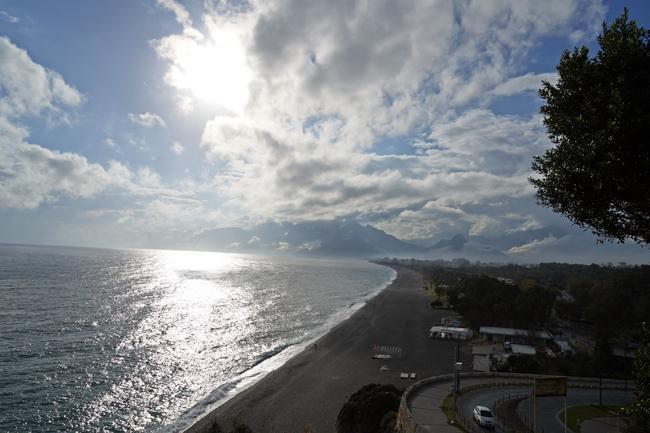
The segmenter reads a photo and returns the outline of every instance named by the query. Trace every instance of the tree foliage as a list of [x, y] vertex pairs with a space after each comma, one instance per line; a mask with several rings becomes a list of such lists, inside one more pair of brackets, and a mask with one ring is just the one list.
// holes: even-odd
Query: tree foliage
[[627, 430], [628, 433], [645, 433], [650, 432], [650, 325], [647, 323], [642, 323], [642, 341], [636, 353], [635, 364], [635, 370], [637, 390], [637, 400], [627, 409], [626, 414], [630, 419], [630, 424]]
[[628, 18], [626, 9], [608, 28], [606, 24], [598, 38], [600, 49], [595, 57], [590, 58], [588, 47], [583, 47], [564, 52], [557, 67], [559, 79], [556, 85], [545, 81], [539, 93], [545, 102], [541, 109], [550, 139], [556, 145], [533, 159], [532, 169], [538, 174], [529, 180], [536, 187], [538, 203], [565, 215], [573, 222], [601, 237], [622, 242], [627, 239], [646, 244], [650, 243], [650, 150], [648, 143], [650, 129], [650, 33]]
[[517, 284], [507, 282], [485, 275], [465, 275], [454, 272], [445, 272], [441, 270], [431, 277], [445, 284], [449, 302], [464, 318], [472, 327], [477, 329], [481, 326], [513, 326], [527, 329], [542, 326], [549, 317], [557, 294], [555, 290], [544, 288], [530, 280]]
[[401, 395], [401, 391], [392, 385], [367, 384], [351, 396], [341, 409], [338, 415], [336, 423], [336, 429], [337, 433], [387, 433], [394, 430], [394, 419], [400, 403]]

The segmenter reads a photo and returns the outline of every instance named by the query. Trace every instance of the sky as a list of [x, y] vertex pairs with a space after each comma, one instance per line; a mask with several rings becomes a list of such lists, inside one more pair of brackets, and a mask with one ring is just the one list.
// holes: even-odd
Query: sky
[[537, 205], [529, 181], [531, 160], [550, 146], [539, 112], [541, 80], [556, 81], [555, 67], [563, 50], [582, 45], [597, 49], [595, 38], [604, 21], [611, 22], [627, 5], [640, 26], [650, 27], [650, 5], [646, 1], [552, 0], [449, 1], [445, 0], [362, 1], [280, 0], [251, 1], [175, 0], [56, 1], [0, 0], [0, 242], [126, 247], [172, 247], [206, 230], [222, 227], [248, 227], [268, 221], [344, 220], [370, 224], [404, 240], [435, 240], [456, 235], [492, 237], [555, 227], [567, 234], [532, 237], [508, 250], [511, 256], [562, 253], [562, 259], [579, 260], [581, 254], [600, 255], [604, 261], [648, 262], [648, 250], [634, 245], [597, 245], [592, 235], [572, 226], [565, 218]]

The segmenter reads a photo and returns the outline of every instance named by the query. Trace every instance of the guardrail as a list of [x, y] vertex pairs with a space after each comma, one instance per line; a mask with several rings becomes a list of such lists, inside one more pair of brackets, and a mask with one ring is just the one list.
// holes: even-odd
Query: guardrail
[[[418, 388], [438, 382], [453, 382], [454, 374], [446, 374], [423, 379], [410, 386], [402, 395], [396, 425], [396, 431], [400, 433], [423, 433], [428, 431], [418, 424], [409, 408], [409, 399]], [[517, 373], [482, 372], [466, 372], [460, 374], [461, 379], [478, 378], [495, 378], [495, 383], [482, 384], [485, 386], [493, 386], [532, 385], [534, 377], [544, 377], [544, 375], [523, 374]], [[606, 379], [582, 377], [568, 377], [568, 386], [572, 388], [597, 388], [602, 385], [603, 389], [634, 389], [634, 384], [629, 381], [614, 379]], [[467, 421], [464, 415], [456, 413], [456, 419], [468, 432], [483, 431], [476, 429], [476, 425]], [[523, 423], [529, 425], [526, 420], [522, 419]], [[443, 410], [438, 407], [432, 410]], [[461, 393], [468, 390], [460, 389]]]

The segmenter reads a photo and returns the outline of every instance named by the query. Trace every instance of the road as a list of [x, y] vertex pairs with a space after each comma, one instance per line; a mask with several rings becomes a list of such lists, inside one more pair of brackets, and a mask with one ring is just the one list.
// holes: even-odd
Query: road
[[[545, 397], [537, 399], [537, 418], [538, 432], [542, 433], [564, 433], [564, 423], [559, 417], [564, 408], [564, 398], [560, 397]], [[597, 389], [579, 389], [569, 388], [567, 398], [567, 406], [572, 406], [594, 404], [599, 404], [599, 393]], [[624, 405], [630, 403], [634, 398], [634, 393], [631, 391], [626, 392], [621, 390], [603, 390], [603, 405]], [[529, 419], [532, 419], [532, 401], [530, 398], [520, 402], [519, 409], [520, 413]]]
[[[472, 410], [477, 405], [482, 405], [494, 409], [496, 401], [502, 397], [509, 394], [513, 397], [517, 396], [530, 395], [531, 391], [530, 387], [514, 386], [510, 387], [498, 387], [481, 389], [469, 392], [460, 397], [458, 401], [459, 414], [463, 417], [471, 433], [496, 431], [498, 433], [504, 432], [504, 427], [498, 422], [495, 430], [486, 429], [478, 426], [472, 417]], [[545, 397], [537, 399], [537, 432], [542, 433], [565, 433], [564, 424], [559, 417], [565, 406], [564, 397]], [[582, 389], [568, 388], [567, 406], [571, 406], [591, 404], [599, 404], [599, 394], [597, 389]], [[632, 391], [625, 392], [621, 390], [603, 390], [603, 405], [624, 405], [629, 403], [635, 398]], [[524, 422], [530, 425], [533, 417], [532, 406], [532, 400], [528, 398], [519, 403], [519, 413], [525, 418]]]
[[464, 423], [467, 425], [471, 433], [478, 432], [495, 432], [499, 433], [505, 431], [503, 426], [498, 423], [494, 430], [481, 427], [473, 420], [472, 413], [473, 408], [478, 405], [485, 406], [493, 410], [495, 406], [495, 402], [504, 396], [510, 395], [514, 398], [516, 396], [522, 396], [531, 392], [530, 387], [524, 386], [513, 386], [511, 387], [497, 387], [481, 389], [469, 392], [465, 394], [458, 399], [458, 411], [465, 419]]

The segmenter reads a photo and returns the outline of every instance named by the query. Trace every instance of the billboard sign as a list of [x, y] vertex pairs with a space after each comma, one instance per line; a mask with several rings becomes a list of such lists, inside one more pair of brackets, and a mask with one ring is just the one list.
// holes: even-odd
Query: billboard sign
[[547, 396], [567, 396], [567, 378], [563, 376], [559, 377], [535, 377], [534, 382], [534, 394], [536, 397]]

